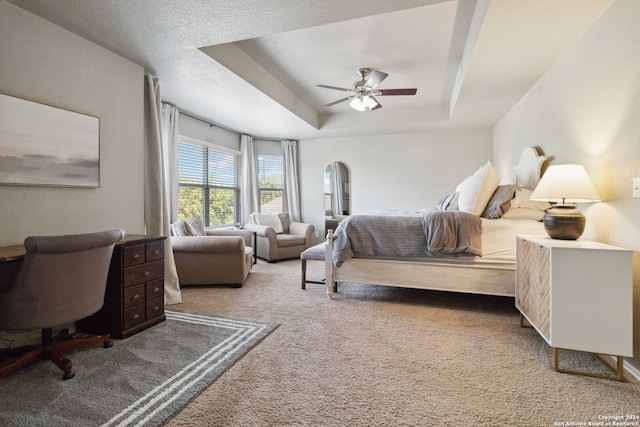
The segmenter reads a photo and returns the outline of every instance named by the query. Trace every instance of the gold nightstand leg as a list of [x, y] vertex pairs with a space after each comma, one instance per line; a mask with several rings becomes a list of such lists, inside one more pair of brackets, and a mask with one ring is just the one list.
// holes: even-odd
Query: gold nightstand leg
[[617, 369], [612, 368], [609, 364], [605, 362], [599, 354], [589, 353], [607, 369], [613, 375], [607, 375], [585, 372], [562, 369], [559, 365], [559, 348], [554, 347], [554, 370], [558, 372], [586, 376], [590, 377], [607, 379], [625, 382], [623, 363], [623, 358], [620, 356], [615, 356], [617, 359]]
[[526, 318], [525, 317], [521, 312], [520, 315], [520, 327], [523, 328], [534, 328], [529, 322], [525, 323]]

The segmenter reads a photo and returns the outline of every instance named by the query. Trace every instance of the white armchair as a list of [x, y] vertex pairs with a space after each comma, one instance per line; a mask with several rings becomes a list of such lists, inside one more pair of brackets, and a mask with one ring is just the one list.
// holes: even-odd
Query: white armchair
[[256, 233], [256, 249], [257, 257], [272, 262], [285, 259], [295, 258], [299, 258], [301, 253], [306, 249], [311, 246], [313, 235], [315, 229], [313, 225], [299, 222], [291, 222], [288, 213], [276, 214], [262, 214], [252, 213], [249, 218], [249, 223], [244, 225], [244, 230], [248, 230]]
[[198, 285], [229, 284], [237, 288], [241, 287], [251, 270], [253, 262], [252, 234], [245, 230], [218, 230], [205, 228], [199, 218], [192, 218], [186, 221], [178, 221], [172, 225], [171, 244], [178, 276], [181, 285]]

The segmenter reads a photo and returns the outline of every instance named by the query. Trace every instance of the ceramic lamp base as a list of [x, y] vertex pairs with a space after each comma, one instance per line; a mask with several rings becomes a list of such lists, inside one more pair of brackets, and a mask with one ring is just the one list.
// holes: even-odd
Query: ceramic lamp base
[[575, 205], [555, 205], [551, 207], [543, 217], [544, 226], [547, 233], [552, 239], [572, 240], [576, 240], [581, 236], [585, 229], [586, 219], [582, 213], [577, 209]]

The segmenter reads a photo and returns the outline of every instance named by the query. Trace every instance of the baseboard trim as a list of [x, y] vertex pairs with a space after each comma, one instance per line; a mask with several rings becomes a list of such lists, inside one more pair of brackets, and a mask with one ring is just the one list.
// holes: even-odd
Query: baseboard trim
[[[640, 370], [634, 366], [625, 359], [623, 361], [623, 369], [637, 380], [640, 381]], [[614, 364], [616, 360], [615, 356], [609, 356], [611, 359]]]
[[640, 381], [640, 370], [634, 366], [626, 360], [625, 359], [623, 365], [625, 369], [625, 370], [639, 381]]

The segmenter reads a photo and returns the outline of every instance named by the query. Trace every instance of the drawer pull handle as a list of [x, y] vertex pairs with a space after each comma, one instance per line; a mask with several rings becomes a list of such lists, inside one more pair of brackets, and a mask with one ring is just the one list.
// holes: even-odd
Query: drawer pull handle
[[146, 277], [150, 275], [150, 272], [149, 271], [145, 271], [143, 274], [144, 277]]
[[153, 255], [157, 255], [161, 252], [159, 250], [155, 250], [154, 252], [153, 250]]
[[153, 311], [157, 311], [161, 308], [158, 306], [157, 306], [153, 308]]
[[136, 259], [140, 258], [140, 254], [135, 254], [131, 257], [134, 259]]
[[140, 298], [140, 295], [138, 294], [134, 294], [136, 295], [132, 296], [132, 300], [136, 300]]
[[140, 317], [139, 314], [135, 314], [132, 318], [134, 320], [136, 320]]
[[159, 292], [161, 290], [159, 289], [161, 288], [157, 287], [152, 291], [155, 293]]

